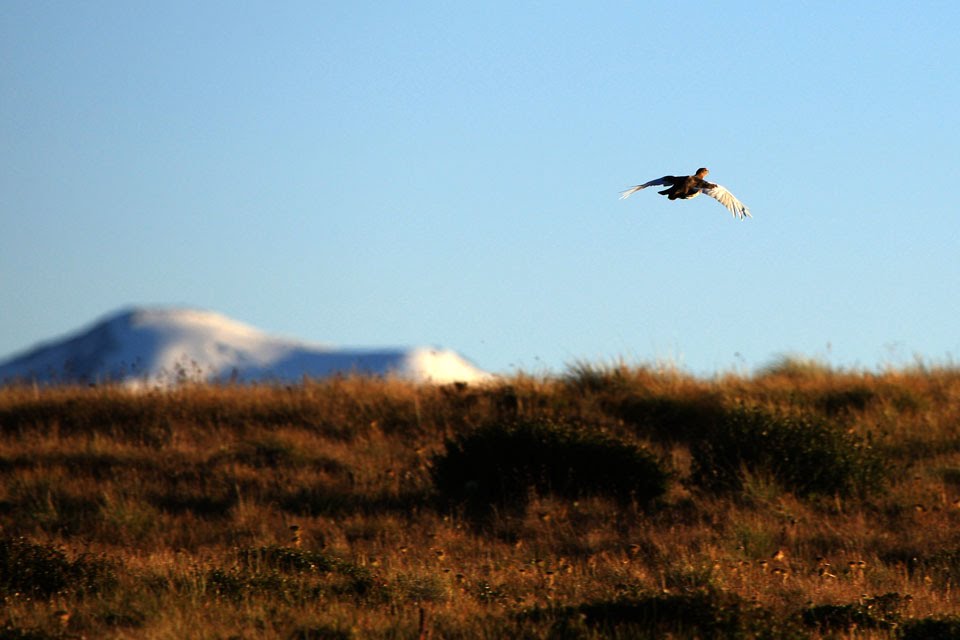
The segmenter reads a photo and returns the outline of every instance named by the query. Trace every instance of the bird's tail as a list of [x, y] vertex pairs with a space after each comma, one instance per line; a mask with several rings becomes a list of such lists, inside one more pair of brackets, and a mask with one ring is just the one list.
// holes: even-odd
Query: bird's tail
[[634, 193], [645, 188], [646, 185], [638, 185], [622, 192], [621, 191], [620, 200], [625, 199]]

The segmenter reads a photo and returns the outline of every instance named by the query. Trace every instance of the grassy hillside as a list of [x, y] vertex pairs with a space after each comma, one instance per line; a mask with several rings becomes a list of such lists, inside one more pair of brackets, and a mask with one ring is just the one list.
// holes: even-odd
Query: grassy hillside
[[119, 388], [1, 388], [0, 401], [0, 638], [598, 638], [602, 637], [677, 638], [960, 638], [960, 370], [921, 368], [877, 374], [842, 372], [787, 361], [755, 377], [730, 376], [709, 380], [642, 368], [579, 366], [556, 378], [516, 377], [491, 386], [426, 386], [350, 377], [281, 388], [191, 386], [168, 392], [132, 393]]

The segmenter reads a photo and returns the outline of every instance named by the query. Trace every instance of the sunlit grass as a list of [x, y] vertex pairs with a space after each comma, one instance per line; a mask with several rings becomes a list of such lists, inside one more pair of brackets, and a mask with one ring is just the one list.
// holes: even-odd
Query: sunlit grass
[[[960, 628], [956, 578], [960, 573], [960, 374], [955, 368], [916, 367], [879, 373], [831, 370], [821, 364], [786, 362], [755, 375], [698, 379], [674, 369], [578, 364], [556, 379], [519, 375], [487, 386], [434, 386], [365, 378], [338, 378], [289, 386], [187, 386], [166, 392], [133, 392], [116, 387], [62, 388], [6, 387], [0, 396], [0, 637], [274, 638], [459, 637], [837, 637], [916, 638]], [[491, 465], [498, 447], [518, 447], [517, 426], [538, 436], [521, 446], [539, 448], [537, 465], [525, 465], [523, 454], [485, 476], [482, 456], [465, 476], [446, 474], [458, 486], [437, 486], [436, 464], [461, 444], [492, 433]], [[637, 472], [635, 465], [655, 460], [667, 472], [665, 492], [644, 501], [618, 480]], [[576, 445], [624, 456], [608, 479], [601, 460], [582, 467], [570, 458]], [[499, 474], [514, 474], [492, 492], [482, 519], [473, 518], [467, 495]], [[844, 476], [805, 471], [819, 459], [847, 465]], [[704, 482], [709, 468], [723, 468], [722, 482]], [[524, 491], [512, 501], [503, 491]]]

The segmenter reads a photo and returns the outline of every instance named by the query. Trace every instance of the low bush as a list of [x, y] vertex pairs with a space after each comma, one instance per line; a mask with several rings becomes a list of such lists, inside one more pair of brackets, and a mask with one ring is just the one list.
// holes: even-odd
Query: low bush
[[897, 593], [888, 593], [880, 596], [862, 598], [859, 602], [847, 604], [828, 604], [812, 606], [803, 610], [802, 619], [807, 626], [816, 628], [819, 633], [849, 632], [854, 629], [893, 629], [899, 626], [902, 616], [902, 611], [909, 599]]
[[250, 596], [267, 594], [292, 600], [316, 598], [323, 594], [330, 594], [357, 599], [380, 601], [386, 597], [385, 583], [370, 569], [338, 556], [322, 552], [279, 546], [237, 549], [236, 563], [229, 567], [215, 567], [204, 572], [198, 577], [206, 590], [229, 599], [239, 599]]
[[802, 496], [819, 495], [866, 495], [883, 486], [885, 471], [880, 456], [858, 437], [812, 416], [770, 412], [762, 409], [739, 407], [727, 412], [717, 424], [715, 431], [692, 445], [692, 480], [698, 485], [713, 491], [740, 491], [746, 475], [768, 476], [785, 489]]
[[608, 496], [624, 503], [634, 500], [646, 506], [662, 495], [667, 488], [668, 474], [651, 453], [633, 444], [621, 441], [587, 427], [543, 421], [489, 425], [447, 442], [445, 452], [434, 458], [432, 468], [433, 481], [440, 495], [449, 502], [465, 504], [474, 513], [496, 507], [525, 509], [530, 491], [572, 498], [588, 495]]
[[632, 395], [621, 399], [608, 409], [626, 423], [639, 435], [663, 442], [691, 442], [708, 436], [722, 418], [724, 411], [720, 398], [710, 394], [702, 394], [689, 398], [679, 398], [667, 396], [638, 396]]
[[708, 590], [699, 590], [694, 592], [671, 594], [656, 594], [590, 602], [556, 609], [536, 610], [522, 615], [521, 620], [554, 619], [548, 638], [566, 638], [625, 637], [651, 640], [667, 637], [709, 639], [747, 639], [766, 638], [784, 640], [807, 638], [808, 634], [794, 619], [778, 617], [768, 610], [746, 602], [736, 595]]
[[112, 566], [105, 561], [84, 555], [72, 561], [59, 549], [51, 546], [33, 544], [22, 538], [0, 537], [0, 597], [23, 595], [46, 598], [56, 595], [74, 594], [82, 596], [91, 593], [102, 592], [115, 586], [117, 580]]
[[813, 405], [829, 416], [836, 416], [851, 412], [863, 411], [877, 399], [877, 393], [873, 390], [862, 385], [852, 387], [825, 391], [813, 400]]
[[60, 636], [51, 634], [41, 629], [35, 628], [25, 628], [19, 627], [8, 621], [0, 627], [0, 640], [55, 640]]
[[901, 628], [900, 640], [960, 640], [960, 617], [948, 617], [946, 618], [926, 618], [908, 621]]

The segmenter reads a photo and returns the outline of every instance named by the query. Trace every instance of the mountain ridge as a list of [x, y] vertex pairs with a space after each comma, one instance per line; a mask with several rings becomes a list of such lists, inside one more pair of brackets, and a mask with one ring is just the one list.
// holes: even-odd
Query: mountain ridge
[[0, 363], [0, 384], [17, 381], [50, 384], [102, 383], [106, 382], [130, 385], [167, 386], [186, 381], [211, 382], [299, 382], [305, 377], [320, 378], [338, 374], [394, 376], [419, 382], [478, 382], [492, 377], [452, 350], [432, 347], [342, 348], [271, 335], [257, 328], [216, 312], [194, 307], [150, 307], [128, 307], [106, 315], [82, 329], [38, 344]]

